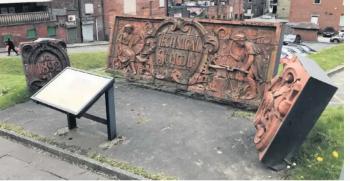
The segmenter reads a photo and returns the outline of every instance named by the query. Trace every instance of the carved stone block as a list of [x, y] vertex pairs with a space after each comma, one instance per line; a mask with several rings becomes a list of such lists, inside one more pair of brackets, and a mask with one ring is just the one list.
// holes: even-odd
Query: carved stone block
[[304, 58], [299, 60], [295, 57], [291, 59], [282, 59], [281, 62], [284, 66], [282, 74], [273, 78], [266, 88], [261, 105], [257, 111], [254, 124], [257, 130], [255, 135], [254, 142], [259, 153], [259, 159], [266, 165], [271, 168], [278, 170], [283, 168], [284, 164], [284, 160], [289, 160], [301, 145], [309, 132], [313, 127], [321, 114], [335, 93], [337, 89], [332, 83], [323, 70], [312, 60]]
[[22, 52], [22, 61], [24, 66], [24, 70], [27, 82], [27, 85], [31, 92], [35, 92], [45, 85], [49, 81], [65, 68], [65, 67], [70, 66], [69, 58], [67, 54], [66, 47], [66, 43], [63, 41], [55, 39], [39, 39], [32, 42], [25, 42], [20, 44], [21, 54]]
[[177, 92], [179, 91], [202, 95], [207, 98], [230, 103], [238, 103], [257, 107], [260, 103], [265, 82], [270, 80], [276, 72], [281, 42], [282, 23], [273, 23], [226, 21], [197, 19], [155, 18], [127, 17], [117, 16], [111, 41], [108, 68], [122, 74], [129, 80], [159, 89]]

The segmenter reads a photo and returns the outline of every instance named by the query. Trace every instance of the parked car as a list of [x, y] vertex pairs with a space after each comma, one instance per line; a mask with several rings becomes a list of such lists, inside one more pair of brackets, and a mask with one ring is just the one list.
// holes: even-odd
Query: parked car
[[288, 45], [290, 43], [301, 43], [301, 39], [302, 40], [300, 35], [298, 33], [297, 35], [291, 34], [286, 34], [285, 36], [284, 34], [283, 45]]
[[336, 33], [335, 29], [332, 27], [326, 27], [323, 31], [322, 33], [323, 37], [331, 37], [335, 35]]
[[330, 42], [339, 43], [344, 41], [344, 30], [343, 30], [341, 31], [340, 31], [338, 35], [334, 36], [330, 39]]

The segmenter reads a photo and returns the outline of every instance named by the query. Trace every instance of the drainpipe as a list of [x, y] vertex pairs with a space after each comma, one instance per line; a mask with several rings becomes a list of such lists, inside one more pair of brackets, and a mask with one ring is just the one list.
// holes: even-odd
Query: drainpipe
[[153, 4], [153, 0], [150, 0], [149, 3], [150, 12], [149, 13], [150, 17], [152, 17], [152, 10]]
[[101, 4], [102, 14], [102, 20], [103, 24], [102, 22], [103, 34], [103, 40], [106, 40], [106, 36], [105, 31], [106, 31], [105, 26], [106, 28], [105, 22], [106, 24], [105, 17], [104, 2], [104, 0], [101, 0]]
[[169, 16], [168, 11], [168, 0], [165, 0], [165, 15], [168, 16]]
[[78, 12], [79, 18], [80, 32], [80, 41], [83, 42], [83, 38], [82, 27], [82, 20], [81, 5], [81, 0], [77, 0], [78, 2]]

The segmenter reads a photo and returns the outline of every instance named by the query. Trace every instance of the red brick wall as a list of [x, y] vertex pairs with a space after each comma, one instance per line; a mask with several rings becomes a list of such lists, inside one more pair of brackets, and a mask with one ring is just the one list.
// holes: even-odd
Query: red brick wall
[[[16, 46], [21, 42], [27, 41], [31, 41], [33, 39], [28, 39], [27, 36], [27, 30], [32, 28], [35, 27], [37, 35], [37, 38], [42, 37], [40, 38], [48, 37], [48, 35], [47, 26], [51, 23], [43, 22], [45, 23], [31, 24], [16, 25], [8, 26], [0, 26], [0, 47], [4, 47], [5, 45], [3, 41], [3, 36], [8, 34], [12, 35], [12, 37]], [[56, 37], [50, 37], [53, 38], [57, 38], [66, 41], [66, 33], [64, 28], [57, 26], [56, 29]]]
[[297, 29], [293, 29], [294, 34], [293, 32], [293, 34], [297, 35], [298, 33], [301, 37], [303, 42], [304, 41], [317, 41], [318, 35], [318, 30], [311, 30]]
[[[124, 12], [124, 0], [103, 0], [104, 6], [105, 21], [105, 25], [106, 31], [105, 29], [106, 34], [110, 35], [109, 33], [111, 32], [115, 18], [116, 15], [125, 15]], [[136, 0], [136, 15], [140, 16], [144, 16], [146, 17], [150, 16], [150, 1], [148, 0]], [[159, 7], [159, 0], [153, 0], [152, 7], [152, 16], [166, 16], [166, 7]]]
[[[223, 5], [221, 6], [221, 10], [219, 10], [219, 15], [221, 15], [221, 19], [228, 19], [230, 16], [230, 7], [232, 7], [232, 19], [236, 18], [235, 17], [235, 15], [236, 13], [239, 20], [240, 14], [243, 14], [244, 12], [243, 4], [244, 0], [230, 0], [228, 4], [227, 5]], [[218, 7], [216, 6], [210, 6], [208, 9], [208, 16], [209, 18], [213, 18], [213, 17], [217, 18], [217, 14]], [[223, 16], [225, 16], [225, 18], [222, 17]]]
[[321, 0], [321, 4], [314, 4], [314, 0], [292, 0], [291, 5], [289, 19], [290, 22], [310, 22], [312, 14], [313, 15], [319, 15], [319, 21], [318, 19], [319, 25], [321, 30], [328, 26], [334, 27], [337, 31], [339, 28], [340, 16], [345, 13], [344, 12], [343, 0]]

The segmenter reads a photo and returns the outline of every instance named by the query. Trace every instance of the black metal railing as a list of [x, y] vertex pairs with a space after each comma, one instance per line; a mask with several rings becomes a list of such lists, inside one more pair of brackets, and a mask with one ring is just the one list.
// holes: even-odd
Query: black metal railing
[[7, 25], [18, 24], [35, 22], [48, 21], [52, 19], [52, 15], [49, 12], [45, 11], [43, 12], [35, 12], [8, 14], [0, 14], [0, 26], [3, 25]]

